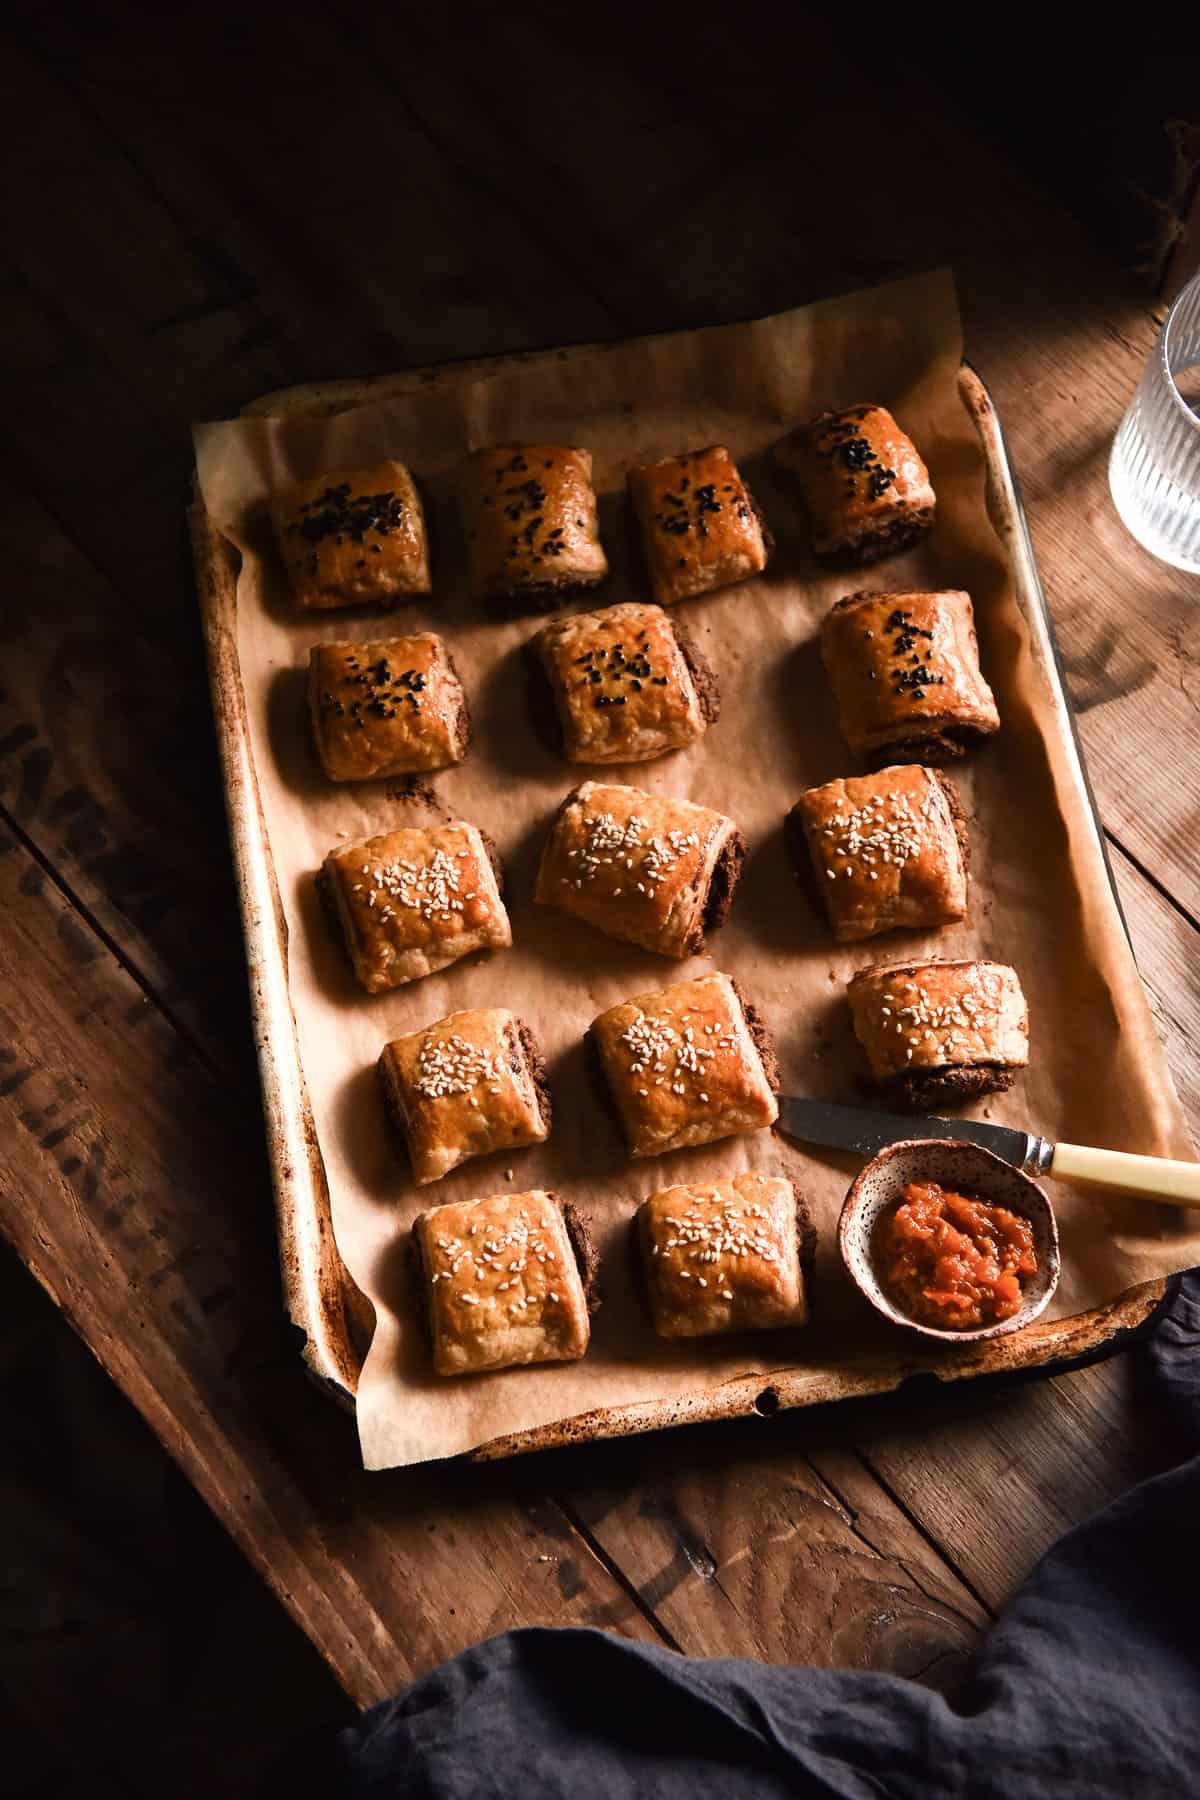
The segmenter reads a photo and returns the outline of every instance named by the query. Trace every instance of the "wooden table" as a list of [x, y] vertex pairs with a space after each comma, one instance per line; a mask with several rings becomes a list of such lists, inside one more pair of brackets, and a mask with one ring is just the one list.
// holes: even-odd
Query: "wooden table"
[[[994, 391], [1011, 440], [1125, 908], [1181, 1094], [1200, 1122], [1200, 733], [1200, 585], [1143, 555], [1116, 521], [1104, 478], [1108, 444], [1161, 320], [1142, 292], [1084, 242], [1075, 223], [967, 134], [911, 67], [877, 81], [807, 20], [804, 49], [722, 23], [611, 42], [573, 10], [362, 16], [351, 32], [321, 17], [194, 40], [165, 26], [115, 44], [63, 23], [0, 51], [16, 143], [7, 197], [3, 501], [7, 586], [0, 726], [0, 1224], [18, 1252], [359, 1704], [374, 1701], [481, 1636], [528, 1622], [593, 1624], [694, 1652], [888, 1669], [949, 1686], [980, 1631], [1044, 1547], [1074, 1520], [1180, 1453], [1132, 1355], [1040, 1384], [911, 1396], [603, 1445], [506, 1464], [362, 1474], [352, 1424], [307, 1383], [281, 1317], [246, 988], [199, 639], [182, 533], [193, 419], [228, 415], [261, 391], [300, 381], [751, 316], [939, 262], [956, 268], [970, 356]], [[45, 1320], [10, 1271], [0, 1370], [6, 1414], [55, 1425], [44, 1383]], [[7, 1510], [22, 1521], [27, 1596], [71, 1555], [34, 1526], [11, 1477]], [[72, 1444], [92, 1494], [112, 1462], [103, 1418]], [[49, 1657], [25, 1712], [43, 1730], [56, 1692]], [[232, 1615], [243, 1636], [274, 1629], [243, 1595]], [[235, 1647], [248, 1681], [272, 1664]]]

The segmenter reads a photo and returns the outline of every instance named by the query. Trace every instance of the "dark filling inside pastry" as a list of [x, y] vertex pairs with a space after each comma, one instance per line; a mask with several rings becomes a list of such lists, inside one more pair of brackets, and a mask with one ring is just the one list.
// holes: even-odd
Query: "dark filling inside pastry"
[[948, 722], [938, 726], [926, 735], [887, 743], [868, 752], [867, 759], [872, 767], [879, 768], [902, 762], [919, 762], [927, 765], [961, 760], [969, 750], [984, 742], [991, 734], [974, 725]]
[[[509, 1062], [514, 1074], [520, 1075], [523, 1057], [524, 1065], [528, 1070], [537, 1095], [541, 1124], [548, 1132], [551, 1125], [553, 1105], [545, 1061], [531, 1029], [523, 1019], [517, 1019], [515, 1034], [519, 1043], [509, 1043]], [[508, 1035], [513, 1035], [510, 1027]]]
[[773, 1037], [754, 1005], [747, 999], [738, 981], [731, 977], [731, 985], [741, 1005], [749, 1033], [759, 1054], [767, 1084], [776, 1095], [780, 1092], [781, 1078], [779, 1064]]
[[821, 565], [833, 570], [848, 570], [864, 567], [900, 552], [927, 536], [935, 523], [936, 507], [918, 507], [880, 527], [865, 525], [856, 529], [854, 540], [814, 554]]
[[695, 955], [703, 951], [706, 935], [726, 923], [740, 878], [746, 854], [746, 843], [740, 831], [731, 832], [724, 845], [714, 867], [699, 925], [688, 948]]
[[925, 1113], [948, 1107], [961, 1107], [986, 1094], [1006, 1091], [1013, 1085], [1016, 1069], [991, 1062], [904, 1072], [889, 1078], [880, 1085], [899, 1110], [911, 1113]]
[[[580, 1213], [572, 1202], [563, 1200], [551, 1192], [550, 1199], [562, 1212], [568, 1238], [583, 1287], [589, 1315], [598, 1311], [601, 1299], [598, 1288], [599, 1257], [590, 1230], [590, 1218]], [[421, 1236], [414, 1226], [409, 1236], [406, 1259], [409, 1279], [419, 1288], [417, 1310], [426, 1347], [432, 1352], [434, 1341], [434, 1328], [432, 1286]]]
[[682, 625], [675, 624], [674, 630], [677, 646], [691, 677], [702, 716], [708, 725], [714, 724], [720, 717], [721, 704], [719, 684], [715, 672], [696, 644], [690, 633]]

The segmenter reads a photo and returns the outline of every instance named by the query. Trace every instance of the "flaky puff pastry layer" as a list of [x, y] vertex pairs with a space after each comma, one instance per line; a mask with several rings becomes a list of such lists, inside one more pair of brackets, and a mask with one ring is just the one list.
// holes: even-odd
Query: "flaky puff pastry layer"
[[464, 760], [470, 739], [470, 715], [464, 690], [444, 640], [432, 632], [375, 641], [342, 640], [314, 646], [310, 649], [308, 699], [313, 738], [324, 773], [335, 781], [356, 781], [445, 768]]
[[788, 822], [839, 943], [857, 941], [891, 930], [936, 927], [963, 917], [967, 907], [966, 824], [955, 787], [945, 776], [922, 765], [900, 765], [871, 775], [841, 779], [807, 791], [794, 806]]
[[414, 1227], [430, 1325], [434, 1368], [440, 1375], [451, 1376], [536, 1363], [575, 1360], [585, 1355], [590, 1337], [588, 1299], [576, 1244], [583, 1225], [575, 1220], [576, 1240], [573, 1244], [562, 1201], [552, 1192], [538, 1190], [498, 1194], [436, 1208], [418, 1218]]
[[633, 1158], [652, 1156], [770, 1127], [778, 1116], [778, 1077], [773, 1048], [758, 1015], [730, 976], [718, 972], [636, 997], [607, 1010], [593, 1021], [589, 1034]]
[[418, 979], [480, 949], [507, 948], [512, 942], [511, 928], [502, 897], [493, 849], [478, 828], [462, 820], [436, 826], [404, 828], [333, 849], [325, 859], [321, 878], [324, 896], [338, 924], [357, 978], [369, 993], [377, 993]]
[[471, 1157], [545, 1141], [550, 1131], [550, 1101], [542, 1056], [530, 1028], [507, 1009], [476, 1009], [452, 1013], [419, 1031], [388, 1042], [377, 1064], [389, 1114], [405, 1139], [417, 1184], [436, 1182]]
[[996, 731], [1000, 723], [994, 697], [981, 671], [972, 604], [964, 590], [862, 593], [840, 600], [827, 615], [822, 628], [822, 658], [836, 697], [842, 732], [853, 751], [873, 760], [940, 762], [961, 756], [966, 745]]
[[465, 539], [471, 594], [478, 601], [502, 603], [506, 610], [554, 606], [570, 589], [593, 586], [607, 574], [607, 560], [600, 542], [590, 452], [573, 446], [507, 444], [480, 450], [465, 460], [458, 472], [459, 511]]
[[639, 529], [654, 599], [664, 607], [739, 582], [765, 569], [772, 544], [756, 506], [727, 448], [718, 444], [630, 470], [626, 481]]
[[809, 1317], [803, 1265], [807, 1219], [792, 1181], [752, 1172], [716, 1182], [678, 1185], [650, 1196], [637, 1211], [636, 1226], [646, 1290], [655, 1330], [661, 1337], [673, 1338], [804, 1325]]
[[661, 606], [627, 603], [551, 621], [537, 634], [533, 645], [553, 693], [566, 760], [583, 763], [644, 762], [697, 740], [718, 715], [719, 703], [714, 674]]
[[899, 552], [928, 533], [935, 522], [936, 500], [926, 467], [913, 442], [885, 407], [867, 404], [822, 414], [798, 428], [776, 447], [775, 458], [781, 468], [795, 480], [808, 519], [812, 548], [818, 559], [846, 566], [864, 565]]
[[1010, 1068], [1025, 1067], [1029, 1053], [1028, 1007], [1015, 969], [989, 960], [958, 961], [879, 965], [861, 971], [850, 980], [848, 991], [855, 1032], [866, 1053], [875, 1077], [881, 1080], [915, 1071], [987, 1064]]
[[431, 592], [427, 529], [419, 493], [404, 463], [387, 461], [370, 467], [326, 475], [294, 485], [274, 498], [270, 513], [295, 603], [305, 610], [377, 604]]
[[689, 802], [627, 786], [586, 781], [565, 798], [555, 817], [540, 860], [535, 899], [579, 916], [608, 935], [678, 959], [702, 950], [706, 931], [716, 927], [728, 912], [744, 855], [744, 842], [734, 822], [723, 814]]

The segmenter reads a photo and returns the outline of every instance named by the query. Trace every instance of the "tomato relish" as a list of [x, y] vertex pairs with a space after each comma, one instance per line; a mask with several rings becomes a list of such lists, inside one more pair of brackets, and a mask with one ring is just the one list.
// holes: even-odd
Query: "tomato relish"
[[1038, 1267], [1030, 1222], [1009, 1209], [980, 1201], [930, 1181], [907, 1183], [895, 1208], [880, 1221], [876, 1244], [882, 1282], [894, 1303], [916, 1322], [945, 1330], [970, 1330], [1006, 1320], [1018, 1311], [1022, 1302], [1022, 1279], [1035, 1273]]

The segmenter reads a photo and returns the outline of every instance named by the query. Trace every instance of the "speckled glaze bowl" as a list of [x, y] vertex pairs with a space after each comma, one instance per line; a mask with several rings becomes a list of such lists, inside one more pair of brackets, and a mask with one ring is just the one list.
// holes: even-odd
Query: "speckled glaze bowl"
[[[864, 1166], [848, 1192], [839, 1221], [838, 1242], [843, 1262], [855, 1285], [876, 1310], [892, 1322], [926, 1339], [947, 1344], [971, 1344], [1019, 1331], [1043, 1313], [1057, 1287], [1060, 1271], [1060, 1251], [1057, 1227], [1051, 1203], [1039, 1185], [1012, 1165], [980, 1146], [949, 1139], [904, 1140], [886, 1147]], [[872, 1253], [873, 1234], [880, 1216], [897, 1201], [907, 1182], [928, 1179], [989, 1204], [1001, 1205], [1025, 1217], [1032, 1224], [1038, 1271], [1025, 1285], [1023, 1305], [1011, 1318], [973, 1330], [945, 1330], [919, 1323], [900, 1310], [888, 1296], [876, 1274]]]

